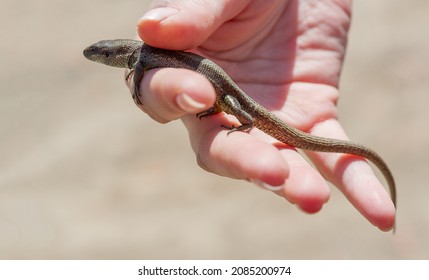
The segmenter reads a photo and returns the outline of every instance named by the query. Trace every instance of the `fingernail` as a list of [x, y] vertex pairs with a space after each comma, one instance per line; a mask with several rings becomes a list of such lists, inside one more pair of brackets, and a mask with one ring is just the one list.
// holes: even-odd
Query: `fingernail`
[[272, 186], [260, 180], [256, 179], [250, 179], [251, 182], [260, 187], [264, 189], [266, 189], [272, 191], [279, 191], [283, 189], [284, 187], [284, 185], [276, 186]]
[[144, 14], [140, 20], [140, 21], [145, 20], [161, 21], [164, 20], [174, 14], [178, 13], [178, 10], [174, 8], [168, 7], [163, 7], [161, 8], [156, 8], [149, 11], [145, 14]]
[[176, 97], [176, 101], [179, 107], [185, 111], [190, 113], [194, 113], [199, 110], [201, 110], [205, 108], [205, 104], [200, 103], [191, 98], [188, 94], [184, 93], [182, 93]]

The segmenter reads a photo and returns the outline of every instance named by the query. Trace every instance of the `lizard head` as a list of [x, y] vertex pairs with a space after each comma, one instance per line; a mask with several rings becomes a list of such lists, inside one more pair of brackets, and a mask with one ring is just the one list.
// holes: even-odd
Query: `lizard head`
[[141, 41], [122, 39], [116, 40], [103, 40], [91, 45], [83, 50], [83, 54], [86, 58], [92, 61], [104, 64], [110, 66], [122, 68], [132, 68], [130, 61], [135, 58], [132, 56], [139, 55], [136, 51], [141, 49], [143, 43]]

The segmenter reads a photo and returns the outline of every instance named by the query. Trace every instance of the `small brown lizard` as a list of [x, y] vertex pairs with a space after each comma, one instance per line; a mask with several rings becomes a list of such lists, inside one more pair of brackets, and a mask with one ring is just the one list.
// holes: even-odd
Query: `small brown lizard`
[[376, 152], [365, 146], [348, 141], [315, 136], [301, 131], [288, 125], [250, 97], [238, 87], [222, 68], [210, 60], [194, 53], [156, 48], [135, 40], [119, 39], [117, 40], [103, 40], [88, 47], [83, 51], [84, 56], [90, 60], [111, 66], [130, 69], [134, 69], [134, 88], [133, 99], [137, 104], [141, 104], [139, 97], [139, 87], [145, 71], [152, 69], [165, 67], [190, 69], [205, 76], [212, 84], [216, 92], [216, 101], [213, 107], [206, 111], [200, 113], [196, 116], [201, 118], [221, 112], [233, 115], [238, 119], [241, 125], [237, 127], [223, 125], [233, 131], [248, 131], [254, 126], [280, 141], [300, 149], [322, 152], [345, 153], [360, 156], [368, 159], [378, 167], [384, 176], [388, 184], [392, 200], [396, 208], [396, 189], [393, 175], [385, 162]]

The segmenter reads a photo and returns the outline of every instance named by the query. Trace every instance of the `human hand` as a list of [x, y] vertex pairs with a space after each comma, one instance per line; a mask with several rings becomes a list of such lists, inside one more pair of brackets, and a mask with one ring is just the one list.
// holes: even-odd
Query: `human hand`
[[[254, 0], [233, 1], [229, 0], [209, 1], [178, 0], [168, 3], [164, 1], [154, 1], [152, 10], [145, 14], [138, 24], [139, 35], [147, 44], [162, 48], [193, 51], [211, 59], [221, 66], [246, 93], [292, 126], [315, 135], [332, 138], [348, 139], [337, 119], [338, 83], [345, 51], [351, 11], [351, 0], [312, 1], [308, 0], [278, 0], [274, 1]], [[221, 124], [237, 123], [234, 117], [222, 113], [200, 121], [194, 115], [214, 105], [215, 93], [209, 81], [199, 74], [188, 70], [164, 68], [147, 72], [142, 82], [140, 97], [144, 111], [157, 121], [162, 123], [181, 118], [188, 129], [192, 146], [197, 156], [198, 164], [207, 171], [237, 179], [246, 179], [272, 190], [309, 213], [317, 212], [329, 198], [330, 190], [324, 178], [336, 185], [356, 208], [373, 224], [383, 230], [389, 230], [394, 224], [395, 209], [388, 194], [365, 161], [357, 157], [332, 153], [305, 152], [318, 170], [314, 169], [293, 147], [281, 144], [257, 129], [253, 129], [248, 133], [231, 133], [221, 128]]]

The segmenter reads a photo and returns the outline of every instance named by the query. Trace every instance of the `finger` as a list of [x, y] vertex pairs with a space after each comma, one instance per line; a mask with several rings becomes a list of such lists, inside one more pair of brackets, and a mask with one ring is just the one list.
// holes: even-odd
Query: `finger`
[[[208, 80], [201, 75], [189, 70], [183, 69], [163, 68], [161, 69], [146, 71], [140, 86], [139, 99], [142, 104], [138, 106], [151, 117], [155, 120], [161, 123], [165, 123], [169, 121], [177, 119], [187, 114], [196, 114], [209, 108], [214, 105], [216, 95], [212, 86]], [[134, 88], [132, 73], [126, 80], [132, 94]]]
[[232, 118], [224, 114], [219, 114], [201, 121], [191, 117], [183, 118], [190, 133], [191, 143], [197, 155], [199, 165], [206, 170], [222, 176], [249, 180], [259, 186], [272, 191], [285, 198], [292, 203], [298, 205], [304, 212], [314, 213], [320, 210], [323, 205], [329, 198], [330, 192], [325, 180], [315, 169], [311, 167], [294, 148], [278, 148], [273, 145], [273, 139], [260, 131], [255, 129], [249, 133], [235, 132], [228, 134], [227, 130], [220, 130], [220, 124], [235, 122]]
[[[348, 155], [333, 153], [324, 153], [308, 152], [309, 156], [326, 178], [339, 188], [360, 213], [370, 222], [382, 230], [388, 231], [393, 227], [395, 219], [395, 209], [392, 201], [388, 193], [365, 160], [361, 158]], [[347, 139], [345, 133], [337, 120], [328, 120], [314, 127], [310, 133], [325, 137], [330, 137], [340, 139]]]
[[146, 13], [138, 22], [138, 32], [143, 41], [152, 46], [170, 49], [190, 49], [200, 45], [223, 23], [231, 18], [242, 10], [246, 5], [248, 1], [232, 1], [220, 0], [216, 1], [208, 0], [198, 0], [188, 1], [179, 0], [175, 1], [155, 1], [153, 8]]
[[228, 133], [229, 131], [221, 128], [221, 124], [231, 124], [236, 122], [233, 117], [221, 113], [199, 120], [191, 116], [186, 116], [183, 120], [189, 131], [192, 146], [197, 156], [198, 164], [204, 169], [208, 171], [219, 175], [237, 179], [256, 180], [262, 181], [269, 186], [282, 186], [289, 174], [287, 162], [273, 145], [253, 136], [253, 129], [250, 133], [236, 132]]
[[299, 153], [292, 149], [283, 149], [281, 152], [283, 156], [287, 161], [289, 166], [290, 174], [285, 183], [285, 187], [276, 193], [284, 197], [290, 202], [299, 206], [304, 211], [308, 213], [317, 213], [329, 199], [330, 195], [330, 190], [325, 180], [318, 171], [313, 168]]

